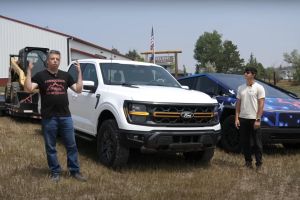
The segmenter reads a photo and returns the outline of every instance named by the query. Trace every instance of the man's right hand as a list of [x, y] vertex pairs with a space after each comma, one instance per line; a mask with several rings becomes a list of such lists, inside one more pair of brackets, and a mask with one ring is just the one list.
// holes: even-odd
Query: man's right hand
[[30, 92], [34, 92], [32, 91], [38, 87], [39, 86], [35, 83], [32, 83], [31, 80], [31, 75], [32, 69], [34, 66], [32, 62], [30, 61], [29, 60], [27, 71], [26, 77], [25, 81], [24, 86], [25, 91]]

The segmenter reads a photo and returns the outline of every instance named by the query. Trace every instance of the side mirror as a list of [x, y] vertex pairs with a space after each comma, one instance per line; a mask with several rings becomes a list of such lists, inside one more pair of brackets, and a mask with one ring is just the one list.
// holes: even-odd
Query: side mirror
[[94, 93], [96, 90], [97, 89], [95, 85], [94, 81], [83, 81], [83, 91], [86, 92]]
[[181, 87], [184, 89], [185, 89], [189, 90], [189, 86], [182, 85]]

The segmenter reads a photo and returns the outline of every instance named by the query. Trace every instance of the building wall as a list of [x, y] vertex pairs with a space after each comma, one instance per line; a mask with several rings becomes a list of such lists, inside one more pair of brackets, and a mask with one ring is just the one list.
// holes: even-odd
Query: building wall
[[[70, 41], [70, 48], [76, 50], [78, 50], [83, 52], [85, 52], [81, 54], [77, 51], [78, 52], [71, 51], [71, 54], [72, 60], [88, 58], [94, 57], [95, 58], [109, 59], [118, 60], [130, 60], [130, 59], [124, 56], [113, 54], [107, 49], [103, 48], [99, 48], [99, 47], [95, 45], [82, 42], [72, 39]], [[83, 54], [86, 53], [88, 54]]]
[[14, 53], [14, 55], [18, 54], [20, 49], [30, 46], [33, 47], [41, 47], [58, 50], [61, 52], [61, 62], [60, 69], [67, 70], [68, 63], [73, 60], [91, 58], [130, 60], [130, 59], [125, 56], [121, 54], [112, 54], [110, 50], [72, 36], [67, 34], [61, 33], [45, 28], [34, 25], [28, 23], [5, 17], [0, 15], [0, 86], [5, 84], [8, 78], [9, 74], [9, 55]]
[[51, 49], [60, 50], [62, 58], [61, 66], [67, 66], [67, 55], [68, 51], [67, 44], [67, 36], [60, 35], [33, 27], [23, 24], [5, 19], [0, 17], [0, 42], [1, 46], [0, 51], [0, 79], [8, 78], [9, 72], [8, 74], [9, 66], [9, 54], [18, 54], [19, 50], [27, 46], [39, 47], [43, 47]]

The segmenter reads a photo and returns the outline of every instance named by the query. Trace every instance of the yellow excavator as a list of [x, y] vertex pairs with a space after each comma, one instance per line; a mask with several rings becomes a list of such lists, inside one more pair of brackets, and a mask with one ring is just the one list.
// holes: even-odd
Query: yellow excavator
[[4, 98], [5, 104], [5, 112], [10, 115], [14, 116], [38, 118], [40, 118], [39, 109], [39, 96], [38, 91], [31, 93], [24, 91], [24, 83], [26, 78], [26, 74], [29, 62], [33, 63], [34, 67], [32, 70], [32, 77], [38, 72], [46, 68], [46, 61], [49, 50], [48, 48], [32, 47], [25, 47], [19, 51], [19, 55], [10, 55], [9, 79], [7, 84], [5, 88]]

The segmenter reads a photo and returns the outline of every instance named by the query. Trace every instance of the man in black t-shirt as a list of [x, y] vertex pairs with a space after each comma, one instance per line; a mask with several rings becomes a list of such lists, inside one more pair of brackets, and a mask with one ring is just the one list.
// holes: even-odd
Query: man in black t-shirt
[[42, 132], [44, 136], [48, 165], [51, 171], [51, 180], [59, 182], [61, 170], [57, 157], [56, 148], [56, 138], [58, 133], [61, 135], [67, 151], [67, 163], [71, 176], [81, 181], [86, 181], [85, 177], [81, 175], [78, 160], [78, 153], [74, 133], [73, 123], [70, 112], [67, 91], [69, 87], [77, 93], [81, 93], [82, 89], [82, 75], [79, 63], [75, 63], [78, 73], [78, 79], [76, 83], [68, 73], [58, 69], [60, 64], [60, 52], [55, 50], [51, 50], [48, 55], [47, 60], [47, 69], [38, 73], [31, 78], [31, 73], [33, 66], [30, 62], [27, 72], [25, 83], [25, 88], [28, 92], [32, 92], [34, 89], [39, 88], [41, 99]]

